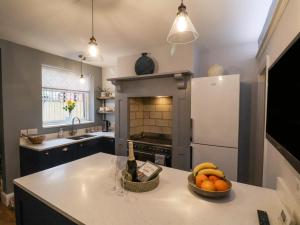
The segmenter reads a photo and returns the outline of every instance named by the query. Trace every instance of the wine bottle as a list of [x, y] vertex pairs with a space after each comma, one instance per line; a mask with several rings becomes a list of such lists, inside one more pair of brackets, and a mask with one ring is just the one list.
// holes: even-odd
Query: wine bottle
[[137, 164], [134, 156], [133, 143], [131, 142], [128, 143], [129, 149], [129, 155], [128, 157], [126, 171], [127, 175], [127, 179], [136, 182], [137, 180]]

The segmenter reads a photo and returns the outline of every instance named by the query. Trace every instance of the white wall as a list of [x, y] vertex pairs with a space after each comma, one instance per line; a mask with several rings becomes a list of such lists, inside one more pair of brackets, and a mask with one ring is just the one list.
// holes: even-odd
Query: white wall
[[[194, 65], [193, 45], [176, 46], [173, 50], [171, 45], [164, 45], [151, 48], [143, 51], [149, 53], [149, 56], [154, 60], [156, 68], [155, 69], [155, 73], [169, 72], [179, 70], [185, 70], [194, 71], [195, 66]], [[108, 78], [117, 77], [132, 76], [136, 75], [134, 68], [136, 60], [141, 56], [141, 52], [135, 54], [123, 56], [118, 57], [116, 65], [107, 67], [103, 67], [103, 71], [102, 80], [103, 88], [109, 88], [110, 90], [114, 90], [114, 86], [109, 82], [107, 80]]]
[[[171, 55], [172, 50], [172, 46], [168, 45], [162, 45], [164, 46], [159, 46], [143, 51], [150, 53], [149, 56], [155, 60], [156, 67], [155, 73], [168, 72], [179, 70], [188, 70], [193, 71], [193, 45], [187, 45], [175, 47], [174, 55]], [[134, 67], [136, 60], [140, 57], [141, 53], [131, 55], [127, 56], [119, 57], [117, 61], [117, 70], [119, 76], [130, 76], [135, 75]]]
[[[300, 0], [290, 0], [286, 9], [269, 43], [263, 55], [268, 55], [270, 59], [270, 64], [273, 64], [275, 61], [290, 43], [300, 31]], [[271, 144], [267, 144], [266, 147], [267, 155], [266, 153], [265, 164], [266, 164], [264, 172], [264, 180], [263, 185], [266, 187], [275, 188], [276, 182], [276, 177], [284, 174], [283, 179], [289, 184], [291, 180], [295, 180], [296, 177], [299, 177], [299, 173], [298, 176], [289, 165], [288, 167], [288, 162], [282, 157], [278, 157], [278, 152]], [[291, 184], [292, 189], [296, 184]], [[275, 156], [277, 161], [273, 161]], [[270, 163], [275, 162], [277, 163]], [[260, 61], [263, 62], [263, 60]]]
[[250, 130], [254, 121], [251, 114], [252, 104], [254, 104], [252, 94], [253, 84], [255, 83], [257, 70], [257, 63], [255, 58], [257, 51], [257, 42], [246, 43], [232, 46], [228, 46], [216, 48], [197, 50], [201, 52], [195, 55], [199, 56], [194, 58], [199, 61], [194, 61], [194, 68], [198, 68], [198, 76], [207, 76], [207, 72], [210, 66], [214, 64], [218, 64], [223, 65], [226, 74], [241, 74], [240, 105], [240, 123], [239, 146], [240, 149], [239, 154], [239, 174], [238, 172], [239, 181], [244, 182], [251, 182], [251, 177], [252, 175], [249, 170], [250, 164], [256, 162], [249, 160], [252, 158], [250, 148]]
[[[272, 36], [264, 53], [263, 57], [261, 57], [260, 63], [264, 63], [264, 58], [267, 54], [270, 59], [270, 64], [273, 64], [280, 55], [289, 44], [300, 31], [300, 0], [290, 0], [285, 10], [275, 31]], [[300, 198], [297, 199], [295, 193], [296, 193], [297, 185], [296, 180], [300, 178], [300, 176], [295, 170], [281, 154], [266, 140], [265, 141], [264, 167], [263, 176], [263, 187], [276, 188], [276, 181], [277, 177], [281, 177], [286, 184], [290, 191], [293, 195], [295, 201], [298, 206], [290, 210], [300, 213]]]

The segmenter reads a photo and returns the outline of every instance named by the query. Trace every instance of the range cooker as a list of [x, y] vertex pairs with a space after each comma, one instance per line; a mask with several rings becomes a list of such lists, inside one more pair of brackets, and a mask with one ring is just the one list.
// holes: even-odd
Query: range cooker
[[169, 135], [152, 133], [147, 133], [143, 132], [137, 135], [132, 135], [128, 141], [132, 141], [135, 155], [136, 160], [146, 161], [150, 161], [160, 165], [171, 167], [172, 165], [172, 141]]

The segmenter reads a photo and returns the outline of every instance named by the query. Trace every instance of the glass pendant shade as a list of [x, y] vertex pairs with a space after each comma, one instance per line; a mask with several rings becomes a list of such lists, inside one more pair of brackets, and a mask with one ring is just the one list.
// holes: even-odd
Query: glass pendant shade
[[98, 54], [98, 48], [96, 40], [93, 36], [92, 38], [91, 36], [90, 41], [88, 45], [88, 52], [91, 57], [96, 57]]
[[170, 31], [168, 35], [167, 40], [170, 44], [186, 44], [195, 41], [199, 36], [186, 11], [186, 7], [182, 4], [178, 7], [178, 12], [174, 22]]
[[80, 79], [80, 83], [83, 84], [85, 83], [85, 79], [83, 75], [81, 73]]

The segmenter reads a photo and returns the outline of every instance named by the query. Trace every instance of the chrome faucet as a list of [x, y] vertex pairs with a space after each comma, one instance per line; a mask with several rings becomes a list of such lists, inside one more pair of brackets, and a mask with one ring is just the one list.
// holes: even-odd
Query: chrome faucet
[[74, 126], [75, 119], [77, 119], [80, 125], [81, 122], [79, 118], [78, 117], [74, 117], [72, 120], [72, 128], [70, 132], [70, 135], [73, 136], [77, 133], [77, 128], [75, 131]]

